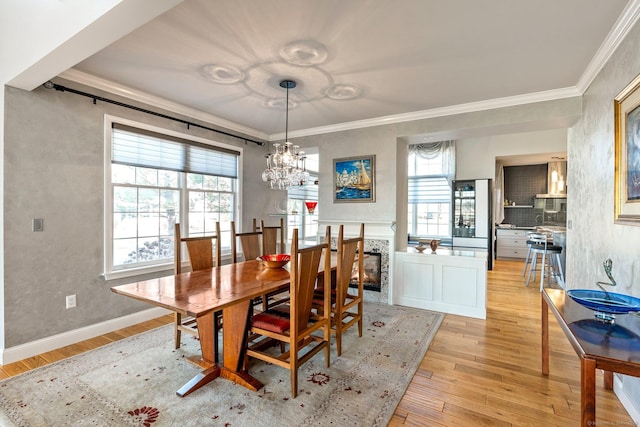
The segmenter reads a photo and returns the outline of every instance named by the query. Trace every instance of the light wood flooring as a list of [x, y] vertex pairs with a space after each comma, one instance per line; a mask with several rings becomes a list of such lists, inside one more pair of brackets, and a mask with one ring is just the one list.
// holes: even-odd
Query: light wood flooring
[[[578, 426], [580, 418], [580, 379], [579, 360], [551, 314], [549, 318], [550, 330], [550, 376], [545, 378], [540, 372], [540, 296], [537, 284], [525, 288], [521, 274], [522, 262], [498, 260], [488, 275], [488, 309], [486, 321], [453, 315], [446, 316], [419, 368], [397, 408], [389, 426], [561, 426]], [[171, 322], [172, 316], [163, 317], [0, 367], [0, 378], [6, 378], [83, 352]], [[634, 426], [633, 422], [612, 391], [603, 390], [601, 372], [597, 382], [597, 418], [599, 425]]]
[[[553, 314], [549, 313], [550, 374], [547, 378], [541, 374], [541, 297], [539, 291], [539, 281], [525, 288], [525, 279], [521, 277], [523, 262], [497, 260], [488, 275], [488, 308], [486, 321], [453, 315], [446, 316], [419, 368], [399, 405], [389, 426], [580, 426], [580, 368], [579, 359], [558, 325]], [[636, 426], [613, 392], [603, 388], [603, 375], [600, 371], [597, 376], [597, 425], [610, 426]]]

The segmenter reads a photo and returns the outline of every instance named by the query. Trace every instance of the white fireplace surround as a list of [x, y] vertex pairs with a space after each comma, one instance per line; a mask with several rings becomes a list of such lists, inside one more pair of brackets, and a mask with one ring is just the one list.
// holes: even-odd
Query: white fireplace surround
[[365, 237], [365, 252], [374, 250], [382, 254], [381, 263], [381, 287], [380, 292], [370, 291], [365, 290], [365, 300], [371, 302], [377, 302], [393, 305], [393, 268], [395, 261], [395, 231], [396, 225], [395, 221], [363, 221], [328, 219], [318, 220], [318, 239], [321, 240], [325, 235], [326, 226], [331, 226], [331, 232], [332, 240], [337, 238], [340, 225], [344, 225], [344, 238], [358, 237], [360, 230], [360, 225], [364, 223], [365, 227], [364, 231]]

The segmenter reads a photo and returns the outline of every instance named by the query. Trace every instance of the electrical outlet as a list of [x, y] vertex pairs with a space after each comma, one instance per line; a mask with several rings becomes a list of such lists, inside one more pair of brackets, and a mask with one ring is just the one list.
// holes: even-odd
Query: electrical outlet
[[66, 307], [67, 309], [76, 307], [76, 295], [74, 294], [75, 295], [70, 295], [66, 296]]

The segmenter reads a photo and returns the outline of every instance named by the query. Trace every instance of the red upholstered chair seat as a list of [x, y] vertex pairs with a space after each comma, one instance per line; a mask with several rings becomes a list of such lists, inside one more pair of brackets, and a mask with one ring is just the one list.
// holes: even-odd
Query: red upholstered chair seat
[[282, 304], [255, 315], [251, 317], [251, 327], [253, 327], [281, 334], [289, 330], [290, 328], [290, 309], [289, 305]]
[[[324, 303], [324, 289], [323, 287], [319, 287], [314, 290], [313, 300], [313, 306], [316, 307], [322, 307]], [[331, 305], [334, 305], [336, 301], [336, 290], [332, 287], [331, 294]]]

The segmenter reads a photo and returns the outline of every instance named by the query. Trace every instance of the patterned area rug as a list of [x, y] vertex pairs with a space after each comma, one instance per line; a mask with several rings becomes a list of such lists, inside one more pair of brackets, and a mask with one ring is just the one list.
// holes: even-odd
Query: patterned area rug
[[343, 338], [343, 355], [337, 358], [333, 341], [331, 367], [326, 369], [322, 351], [299, 369], [299, 397], [291, 399], [289, 370], [251, 359], [250, 372], [266, 385], [256, 393], [220, 377], [184, 398], [178, 397], [174, 392], [199, 372], [199, 368], [186, 361], [186, 357], [199, 353], [199, 342], [189, 336], [182, 340], [187, 342], [178, 350], [173, 349], [172, 326], [165, 326], [23, 374], [0, 382], [0, 426], [66, 426], [70, 425], [95, 426], [318, 426], [386, 426], [424, 355], [443, 318], [443, 314], [401, 307], [366, 303], [363, 337], [358, 338], [357, 327], [351, 328]]

